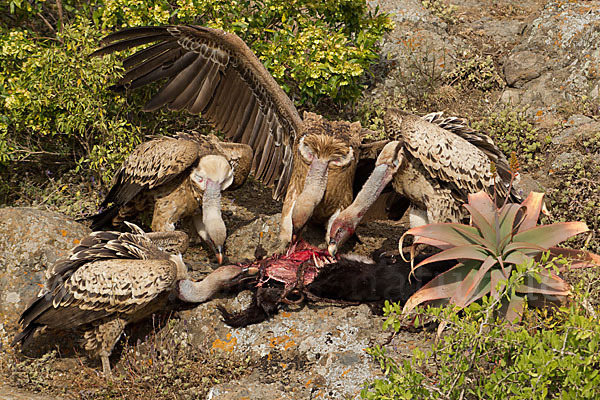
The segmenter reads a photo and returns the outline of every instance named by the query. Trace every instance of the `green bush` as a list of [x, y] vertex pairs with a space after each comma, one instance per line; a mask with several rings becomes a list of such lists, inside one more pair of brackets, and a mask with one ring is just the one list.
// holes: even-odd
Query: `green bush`
[[295, 97], [300, 105], [315, 105], [326, 98], [338, 103], [351, 102], [358, 98], [363, 88], [361, 82], [370, 65], [378, 60], [377, 43], [384, 33], [392, 28], [393, 24], [386, 14], [369, 13], [365, 0], [330, 0], [319, 2], [308, 0], [247, 0], [237, 1], [215, 0], [179, 0], [174, 4], [166, 0], [141, 1], [137, 0], [106, 0], [101, 16], [102, 27], [111, 31], [118, 27], [178, 23], [194, 23], [235, 32], [246, 41], [276, 79], [288, 93]]
[[487, 91], [495, 89], [501, 89], [505, 86], [505, 82], [496, 68], [493, 60], [491, 56], [483, 57], [479, 55], [470, 55], [468, 58], [461, 61], [450, 71], [444, 74], [444, 79], [448, 85], [453, 86], [459, 89], [474, 89], [483, 91]]
[[101, 33], [83, 20], [67, 27], [56, 39], [40, 38], [26, 31], [14, 30], [0, 35], [0, 67], [5, 73], [0, 76], [0, 114], [4, 117], [0, 123], [0, 163], [32, 162], [60, 162], [90, 169], [100, 175], [105, 171], [109, 175], [131, 149], [140, 142], [140, 129], [132, 125], [124, 115], [126, 100], [107, 90], [109, 75], [117, 72], [114, 60], [86, 57], [96, 46]]
[[156, 86], [136, 91], [127, 98], [106, 89], [121, 73], [115, 57], [88, 58], [102, 36], [126, 26], [175, 23], [197, 23], [236, 32], [248, 43], [283, 87], [300, 106], [314, 106], [326, 100], [340, 104], [356, 101], [363, 87], [362, 82], [370, 65], [378, 59], [376, 43], [393, 24], [387, 15], [369, 12], [365, 0], [328, 0], [323, 2], [270, 0], [255, 1], [183, 0], [172, 2], [165, 0], [113, 0], [85, 2], [70, 0], [59, 2], [9, 0], [0, 5], [0, 68], [3, 72], [0, 78], [0, 201], [13, 201], [19, 193], [11, 176], [20, 175], [26, 169], [44, 181], [40, 172], [74, 169], [93, 174], [105, 184], [109, 182], [114, 171], [134, 146], [142, 140], [143, 134], [170, 134], [182, 128], [198, 128], [199, 120], [185, 113], [159, 112], [143, 114], [141, 105], [157, 90]]
[[[485, 296], [482, 303], [473, 303], [459, 316], [450, 308], [429, 308], [418, 315], [419, 320], [430, 319], [447, 322], [446, 334], [427, 351], [415, 350], [412, 359], [398, 362], [387, 355], [384, 348], [377, 346], [367, 351], [380, 363], [386, 377], [367, 383], [361, 394], [365, 399], [529, 399], [554, 398], [569, 399], [598, 398], [600, 394], [600, 325], [594, 309], [583, 310], [580, 303], [586, 300], [579, 296], [569, 306], [550, 311], [546, 309], [525, 311], [525, 324], [518, 326], [510, 325], [493, 317], [501, 303]], [[398, 331], [402, 323], [399, 317], [402, 307], [397, 304], [387, 304], [383, 310], [388, 317], [384, 325]], [[539, 263], [519, 267], [508, 282], [507, 295], [526, 274], [539, 273]]]

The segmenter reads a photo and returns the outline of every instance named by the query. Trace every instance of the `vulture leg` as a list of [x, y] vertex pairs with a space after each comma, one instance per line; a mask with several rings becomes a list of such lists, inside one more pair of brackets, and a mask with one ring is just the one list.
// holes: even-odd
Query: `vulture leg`
[[113, 376], [112, 375], [109, 358], [109, 356], [105, 354], [101, 353], [100, 356], [102, 362], [103, 372], [104, 376], [108, 379], [112, 380]]
[[[425, 209], [416, 208], [413, 204], [409, 209], [409, 220], [410, 228], [414, 228], [432, 223], [446, 222], [433, 217], [429, 209], [431, 208]], [[412, 246], [405, 248], [399, 248], [400, 253], [404, 259], [403, 253], [411, 253], [419, 254], [426, 250], [428, 246], [424, 244], [419, 244], [411, 250]], [[420, 238], [420, 236], [413, 236], [413, 243], [418, 241]]]
[[409, 211], [410, 228], [414, 228], [425, 225], [430, 223], [428, 216], [428, 210], [419, 209], [413, 206], [412, 206]]
[[96, 336], [99, 341], [100, 348], [98, 353], [101, 359], [105, 377], [112, 378], [112, 374], [109, 359], [112, 350], [122, 334], [126, 324], [126, 321], [122, 319], [115, 319], [101, 325], [96, 328]]

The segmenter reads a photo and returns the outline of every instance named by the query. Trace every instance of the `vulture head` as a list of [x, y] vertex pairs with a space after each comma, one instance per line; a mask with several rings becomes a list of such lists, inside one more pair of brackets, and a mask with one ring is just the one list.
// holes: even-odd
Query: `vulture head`
[[397, 141], [392, 141], [383, 148], [377, 159], [375, 168], [359, 193], [351, 205], [342, 211], [338, 210], [329, 220], [326, 237], [326, 241], [328, 244], [328, 250], [331, 255], [335, 255], [341, 245], [349, 238], [353, 235], [358, 225], [369, 209], [378, 198], [383, 190], [393, 178], [404, 160], [401, 142]]
[[194, 224], [200, 237], [207, 243], [215, 253], [220, 265], [223, 260], [223, 248], [226, 238], [226, 227], [221, 215], [221, 191], [226, 189], [232, 184], [234, 177], [234, 171], [225, 157], [218, 155], [206, 155], [200, 159], [198, 165], [191, 173], [190, 178], [193, 189], [202, 200], [202, 215], [194, 217]]
[[226, 265], [220, 267], [211, 273], [202, 280], [197, 282], [186, 279], [183, 279], [177, 282], [175, 290], [178, 298], [183, 301], [193, 303], [200, 303], [208, 300], [216, 293], [220, 290], [233, 285], [245, 278], [257, 274], [259, 270], [255, 267], [243, 267], [236, 265]]
[[[301, 189], [300, 194], [296, 197], [291, 216], [292, 232], [296, 236], [310, 218], [323, 219], [322, 215], [315, 215], [315, 210], [320, 203], [330, 203], [335, 197], [339, 197], [338, 201], [344, 201], [347, 196], [351, 202], [352, 190], [352, 179], [357, 163], [357, 151], [360, 141], [361, 127], [359, 122], [353, 123], [341, 121], [328, 121], [318, 115], [306, 112], [304, 116], [302, 135], [298, 141], [294, 164], [294, 169], [292, 179], [298, 182], [297, 190]], [[325, 218], [333, 212], [335, 207]], [[326, 214], [327, 210], [320, 211]]]

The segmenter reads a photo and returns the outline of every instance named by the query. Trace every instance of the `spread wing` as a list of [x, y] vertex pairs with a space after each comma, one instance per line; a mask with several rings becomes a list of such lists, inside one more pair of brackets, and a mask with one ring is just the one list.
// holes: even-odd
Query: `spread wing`
[[201, 114], [233, 141], [250, 145], [255, 150], [251, 169], [255, 177], [273, 188], [273, 195], [277, 200], [284, 195], [291, 173], [293, 155], [292, 148], [302, 122], [294, 105], [250, 49], [237, 35], [205, 27], [180, 25], [175, 26], [130, 28], [110, 35], [102, 40], [103, 47], [93, 54], [100, 55], [153, 43], [124, 60], [125, 76], [115, 85], [115, 89], [133, 89], [164, 78], [168, 80], [146, 105], [145, 110], [152, 111], [166, 105], [170, 110], [186, 110], [193, 114]]
[[51, 291], [37, 298], [20, 318], [25, 332], [30, 324], [64, 328], [77, 327], [117, 313], [133, 314], [143, 308], [161, 294], [171, 289], [176, 279], [177, 269], [174, 262], [167, 260], [141, 260], [112, 259], [92, 262], [80, 267], [67, 279], [63, 281]]
[[196, 162], [199, 156], [199, 147], [196, 142], [189, 140], [180, 140], [172, 138], [163, 137], [143, 143], [134, 149], [115, 176], [113, 185], [100, 207], [104, 208], [112, 204], [112, 206], [91, 217], [93, 230], [99, 229], [109, 223], [120, 207], [128, 203], [139, 193], [145, 190], [152, 189], [177, 178]]

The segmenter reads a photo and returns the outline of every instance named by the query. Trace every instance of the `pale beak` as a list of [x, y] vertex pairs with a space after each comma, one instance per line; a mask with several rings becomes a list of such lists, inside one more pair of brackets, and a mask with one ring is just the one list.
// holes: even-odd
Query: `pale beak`
[[336, 241], [332, 239], [330, 241], [327, 249], [329, 254], [332, 256], [335, 256], [337, 252], [338, 248]]
[[221, 265], [223, 262], [223, 257], [224, 259], [223, 252], [223, 246], [217, 246], [216, 249], [215, 254], [219, 265]]

